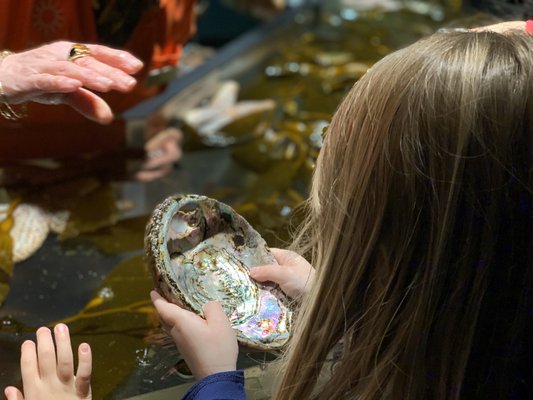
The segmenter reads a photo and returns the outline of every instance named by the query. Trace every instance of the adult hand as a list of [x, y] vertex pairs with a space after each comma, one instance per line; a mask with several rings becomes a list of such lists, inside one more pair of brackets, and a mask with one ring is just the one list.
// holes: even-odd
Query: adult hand
[[170, 303], [156, 292], [152, 291], [150, 295], [164, 328], [173, 338], [178, 350], [197, 379], [216, 373], [236, 370], [236, 366], [238, 354], [238, 345], [236, 337], [228, 319], [219, 303], [214, 301], [206, 303], [203, 308], [205, 319], [174, 304]]
[[6, 400], [86, 400], [92, 398], [90, 383], [92, 364], [91, 350], [88, 344], [84, 343], [79, 346], [78, 353], [78, 367], [76, 375], [74, 375], [73, 364], [73, 357], [69, 333], [66, 325], [59, 324], [54, 327], [55, 345], [49, 328], [42, 327], [37, 330], [37, 349], [34, 342], [29, 340], [24, 342], [21, 347], [21, 371], [24, 393], [12, 386], [5, 389]]
[[4, 58], [0, 65], [0, 80], [9, 103], [15, 104], [30, 101], [46, 104], [67, 104], [88, 118], [101, 123], [109, 123], [113, 116], [109, 107], [105, 101], [90, 90], [105, 92], [112, 90], [128, 92], [135, 86], [136, 80], [130, 75], [139, 71], [142, 67], [142, 62], [127, 52], [100, 45], [87, 45], [91, 54], [69, 62], [68, 55], [73, 43], [65, 41], [59, 41], [23, 52], [9, 55]]
[[183, 134], [178, 128], [170, 127], [162, 130], [149, 139], [145, 145], [146, 159], [143, 163], [139, 171], [135, 172], [134, 178], [141, 182], [149, 182], [162, 177], [166, 175], [172, 171], [174, 167], [174, 163], [178, 162], [182, 156], [182, 150], [181, 145], [183, 141]]
[[260, 282], [270, 281], [279, 285], [282, 291], [290, 297], [296, 298], [309, 291], [314, 279], [315, 270], [303, 257], [292, 251], [274, 248], [270, 248], [279, 265], [264, 265], [251, 268], [250, 272], [250, 276], [254, 279]]
[[511, 31], [515, 30], [522, 31], [527, 31], [527, 21], [508, 21], [495, 24], [479, 27], [472, 29], [472, 31], [491, 31], [502, 34]]

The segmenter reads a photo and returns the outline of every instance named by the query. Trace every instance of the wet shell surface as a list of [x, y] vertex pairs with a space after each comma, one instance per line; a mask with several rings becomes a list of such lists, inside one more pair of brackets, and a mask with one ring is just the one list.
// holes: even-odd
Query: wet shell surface
[[[70, 213], [67, 211], [60, 211], [52, 213], [46, 211], [37, 205], [26, 203], [21, 203], [16, 206], [12, 215], [14, 222], [10, 232], [13, 242], [12, 257], [14, 264], [25, 260], [34, 254], [44, 243], [50, 231], [60, 234], [65, 229]], [[9, 217], [8, 214], [9, 204], [0, 204], [0, 222]]]
[[[9, 233], [13, 241], [12, 256], [13, 262], [16, 263], [23, 261], [35, 253], [42, 245], [46, 239], [50, 230], [47, 217], [47, 213], [39, 207], [35, 205], [22, 203], [17, 205], [12, 212], [13, 225]], [[0, 222], [10, 217], [8, 213], [9, 208], [9, 204], [0, 204]]]
[[177, 195], [168, 198], [157, 207], [146, 227], [145, 248], [147, 264], [153, 275], [156, 287], [167, 299], [202, 316], [202, 307], [207, 301], [216, 300], [220, 302], [234, 329], [241, 344], [264, 350], [274, 350], [283, 347], [288, 340], [292, 313], [288, 305], [289, 301], [277, 286], [258, 283], [249, 277], [249, 269], [254, 266], [277, 263], [263, 239], [244, 218], [227, 205], [204, 196], [194, 195]]

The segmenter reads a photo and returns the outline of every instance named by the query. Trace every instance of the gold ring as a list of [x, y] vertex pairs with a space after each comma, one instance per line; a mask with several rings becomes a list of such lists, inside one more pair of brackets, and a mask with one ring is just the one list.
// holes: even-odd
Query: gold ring
[[69, 52], [68, 59], [69, 61], [73, 61], [79, 58], [83, 57], [88, 56], [91, 54], [90, 49], [86, 46], [82, 44], [73, 44]]

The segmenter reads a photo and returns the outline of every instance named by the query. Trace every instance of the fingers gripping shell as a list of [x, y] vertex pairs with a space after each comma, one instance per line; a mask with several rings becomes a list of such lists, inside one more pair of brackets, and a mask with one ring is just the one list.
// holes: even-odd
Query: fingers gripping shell
[[215, 300], [221, 303], [241, 343], [248, 346], [264, 350], [280, 349], [288, 340], [292, 313], [288, 306], [289, 301], [277, 286], [258, 283], [250, 278], [249, 269], [254, 266], [277, 263], [261, 236], [250, 225], [246, 220], [227, 205], [204, 196], [192, 195], [177, 195], [168, 198], [157, 206], [146, 228], [145, 250], [148, 267], [153, 275], [156, 288], [170, 301], [202, 315], [202, 307], [206, 302]]

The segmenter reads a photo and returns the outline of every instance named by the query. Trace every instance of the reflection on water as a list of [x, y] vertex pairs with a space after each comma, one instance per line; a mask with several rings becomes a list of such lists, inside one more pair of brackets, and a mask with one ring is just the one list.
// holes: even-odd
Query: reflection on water
[[[418, 2], [418, 6], [388, 12], [377, 10], [358, 12], [348, 9], [324, 13], [314, 27], [277, 42], [266, 60], [246, 77], [233, 77], [241, 83], [240, 99], [258, 100], [274, 99], [275, 107], [226, 124], [216, 133], [216, 141], [184, 123], [186, 152], [180, 165], [166, 171], [167, 175], [155, 181], [133, 181], [129, 157], [74, 160], [62, 163], [51, 161], [5, 167], [0, 175], [4, 188], [0, 190], [0, 202], [6, 205], [0, 226], [0, 301], [6, 298], [0, 312], [0, 386], [18, 382], [18, 347], [24, 339], [31, 338], [36, 327], [62, 321], [68, 323], [75, 345], [87, 340], [94, 349], [94, 398], [122, 398], [185, 382], [186, 374], [175, 351], [163, 348], [151, 339], [157, 336], [158, 323], [148, 296], [152, 283], [142, 260], [144, 225], [152, 208], [168, 195], [179, 192], [204, 194], [228, 203], [249, 220], [273, 247], [288, 239], [288, 217], [307, 195], [307, 188], [321, 143], [321, 137], [336, 106], [347, 90], [376, 60], [395, 49], [432, 32], [446, 20], [445, 10]], [[40, 209], [48, 230], [29, 258], [12, 267], [10, 230], [14, 223], [15, 208], [8, 205], [30, 204]], [[239, 360], [240, 366], [258, 365], [273, 357], [262, 353], [242, 353]], [[20, 235], [12, 239], [25, 245], [24, 236], [34, 232], [35, 219], [27, 218]], [[51, 228], [58, 215], [63, 215], [61, 228]]]

